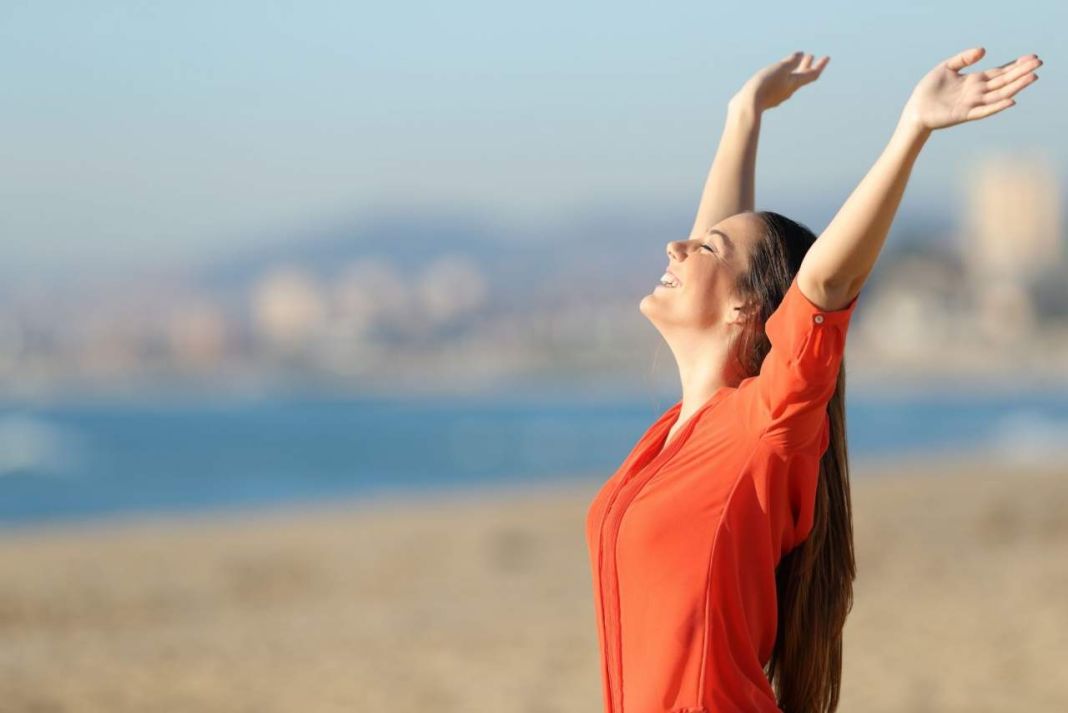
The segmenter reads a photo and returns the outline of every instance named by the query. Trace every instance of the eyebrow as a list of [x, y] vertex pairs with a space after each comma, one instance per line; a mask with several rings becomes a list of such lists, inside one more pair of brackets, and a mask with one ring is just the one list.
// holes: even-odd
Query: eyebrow
[[733, 242], [726, 234], [719, 230], [710, 230], [709, 235], [715, 234], [720, 236], [723, 242], [732, 254], [735, 250], [735, 245]]

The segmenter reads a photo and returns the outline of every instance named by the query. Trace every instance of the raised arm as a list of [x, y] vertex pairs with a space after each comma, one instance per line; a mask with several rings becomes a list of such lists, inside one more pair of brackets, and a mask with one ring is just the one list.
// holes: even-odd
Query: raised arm
[[940, 63], [917, 84], [904, 109], [887, 146], [875, 163], [807, 253], [797, 273], [798, 288], [816, 305], [827, 310], [837, 310], [852, 302], [873, 268], [901, 200], [913, 165], [926, 140], [934, 130], [986, 117], [1014, 105], [1013, 95], [1038, 78], [1032, 71], [1042, 64], [1037, 55], [1029, 54], [994, 69], [960, 75], [961, 69], [978, 61], [986, 53], [982, 47], [964, 51]]
[[690, 239], [695, 238], [723, 219], [740, 212], [752, 210], [755, 204], [755, 166], [758, 140], [763, 112], [778, 105], [787, 99], [800, 87], [817, 79], [830, 58], [826, 57], [812, 65], [812, 55], [796, 52], [778, 62], [763, 68], [750, 78], [728, 103], [725, 123], [715, 157], [705, 183]]

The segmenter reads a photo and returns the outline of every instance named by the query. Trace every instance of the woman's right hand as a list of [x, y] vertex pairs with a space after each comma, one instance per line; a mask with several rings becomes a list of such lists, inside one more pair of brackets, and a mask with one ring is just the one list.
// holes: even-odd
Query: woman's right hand
[[902, 117], [926, 132], [990, 116], [1014, 105], [1013, 96], [1038, 78], [1032, 71], [1043, 63], [1035, 54], [1026, 55], [994, 69], [966, 74], [960, 74], [961, 69], [978, 61], [985, 55], [985, 48], [977, 47], [963, 51], [940, 63], [923, 77], [914, 89], [903, 111]]

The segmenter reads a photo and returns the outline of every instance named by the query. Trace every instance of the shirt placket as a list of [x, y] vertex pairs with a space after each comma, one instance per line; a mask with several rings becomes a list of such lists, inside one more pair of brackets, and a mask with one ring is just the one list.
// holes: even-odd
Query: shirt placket
[[622, 639], [620, 623], [620, 604], [618, 570], [616, 553], [619, 530], [623, 516], [631, 503], [644, 487], [662, 468], [687, 439], [696, 419], [691, 419], [683, 433], [679, 433], [665, 449], [643, 466], [637, 467], [623, 479], [610, 497], [603, 516], [600, 529], [599, 564], [601, 594], [602, 630], [605, 646], [605, 663], [609, 692], [609, 710], [604, 713], [623, 713], [622, 657]]

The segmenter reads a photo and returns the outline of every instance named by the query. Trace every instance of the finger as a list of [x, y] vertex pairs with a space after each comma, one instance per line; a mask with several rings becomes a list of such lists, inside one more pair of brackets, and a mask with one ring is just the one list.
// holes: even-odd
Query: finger
[[1035, 55], [1031, 55], [1022, 57], [989, 70], [977, 73], [977, 76], [987, 81], [1002, 77], [1011, 73], [1017, 73], [1021, 70], [1032, 69], [1040, 66], [1041, 62]]
[[981, 47], [974, 47], [963, 51], [944, 61], [943, 65], [948, 69], [955, 72], [978, 61], [985, 53], [985, 48]]
[[1029, 72], [995, 90], [986, 92], [982, 96], [983, 102], [999, 101], [1012, 96], [1025, 87], [1038, 80], [1038, 75], [1031, 72]]
[[817, 77], [820, 74], [829, 61], [829, 56], [824, 56], [812, 66], [811, 70]]
[[781, 60], [782, 64], [792, 65], [796, 63], [803, 56], [803, 52], [799, 51], [792, 53]]
[[984, 91], [990, 91], [998, 89], [1031, 72], [1043, 64], [1041, 60], [1037, 60], [1020, 63], [1021, 62], [1014, 62], [1011, 67], [1006, 68], [1002, 74], [988, 81], [984, 85]]
[[1008, 72], [1012, 71], [1023, 64], [1037, 60], [1037, 55], [1033, 54], [1025, 55], [994, 68], [978, 73], [981, 78], [988, 80], [1001, 76]]
[[801, 77], [802, 84], [806, 84], [816, 80], [821, 74], [823, 69], [827, 64], [829, 60], [829, 56], [824, 56], [807, 70]]
[[966, 114], [966, 120], [971, 120], [980, 119], [1015, 105], [1017, 103], [1012, 99], [1006, 99], [1001, 101], [990, 104], [981, 105], [973, 108]]
[[811, 80], [808, 76], [812, 55], [805, 53], [797, 65], [788, 77], [801, 85], [806, 83]]

